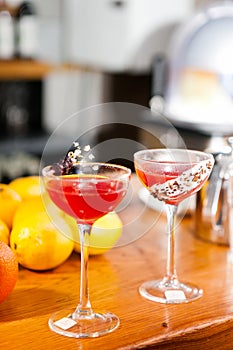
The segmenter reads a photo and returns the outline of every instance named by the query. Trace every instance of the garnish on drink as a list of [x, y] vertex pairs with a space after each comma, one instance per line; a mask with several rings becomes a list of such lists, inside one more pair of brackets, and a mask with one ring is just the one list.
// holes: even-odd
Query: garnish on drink
[[53, 166], [56, 171], [60, 174], [64, 175], [69, 174], [69, 173], [72, 168], [73, 164], [77, 163], [78, 162], [82, 162], [93, 161], [95, 157], [92, 152], [91, 149], [90, 145], [86, 145], [82, 148], [79, 143], [80, 142], [74, 141], [72, 147], [68, 152], [64, 158], [59, 163], [55, 163]]
[[145, 187], [147, 187], [152, 196], [169, 204], [174, 204], [179, 203], [202, 187], [203, 183], [207, 179], [212, 168], [212, 163], [208, 160], [203, 160], [203, 161], [185, 164], [180, 164], [178, 168], [177, 162], [167, 162], [163, 167], [163, 162], [160, 162], [160, 165], [153, 163], [140, 167], [135, 164], [136, 171], [139, 178]]

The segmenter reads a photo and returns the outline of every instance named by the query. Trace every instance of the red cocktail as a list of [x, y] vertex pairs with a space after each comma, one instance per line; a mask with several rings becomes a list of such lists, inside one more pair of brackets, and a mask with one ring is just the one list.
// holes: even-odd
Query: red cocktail
[[88, 279], [88, 257], [89, 237], [91, 233], [92, 224], [99, 218], [114, 210], [124, 197], [128, 188], [131, 172], [128, 168], [118, 165], [94, 162], [77, 162], [69, 165], [65, 170], [58, 166], [49, 166], [44, 168], [42, 172], [46, 190], [55, 204], [66, 213], [75, 218], [78, 224], [81, 247], [81, 263], [80, 286], [80, 301], [78, 307], [59, 311], [50, 317], [49, 321], [49, 325], [52, 330], [62, 335], [78, 338], [96, 337], [114, 331], [119, 325], [119, 318], [111, 312], [93, 312], [89, 298]]
[[79, 224], [83, 223], [88, 224], [86, 223], [92, 224], [99, 218], [111, 211], [112, 212], [126, 194], [125, 181], [115, 179], [111, 179], [111, 177], [94, 175], [93, 176], [79, 175], [70, 176], [62, 176], [60, 181], [52, 180], [48, 181], [46, 188], [51, 198], [56, 205], [65, 212], [75, 218]]

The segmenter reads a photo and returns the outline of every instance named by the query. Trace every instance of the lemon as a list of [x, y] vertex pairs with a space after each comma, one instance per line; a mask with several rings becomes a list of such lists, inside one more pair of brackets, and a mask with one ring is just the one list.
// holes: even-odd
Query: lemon
[[9, 245], [9, 241], [10, 233], [9, 227], [7, 225], [4, 221], [0, 219], [0, 241], [2, 241], [8, 245]]
[[9, 187], [9, 185], [0, 183], [0, 219], [4, 221], [8, 226], [10, 228], [12, 227], [12, 223], [14, 215], [17, 209], [21, 202], [21, 198], [19, 194], [15, 191]]
[[[123, 225], [121, 220], [117, 213], [112, 212], [107, 214], [99, 219], [93, 224], [90, 237], [89, 254], [92, 255], [96, 255], [105, 253], [113, 247], [119, 239], [122, 233], [122, 229]], [[80, 251], [80, 243], [79, 237], [76, 232], [75, 239], [74, 250], [79, 253]]]
[[19, 205], [14, 214], [13, 219], [12, 225], [14, 226], [18, 224], [21, 224], [23, 221], [28, 220], [35, 214], [33, 213], [44, 212], [45, 210], [44, 205], [41, 196], [37, 196], [37, 197], [30, 198], [26, 200], [25, 200]]
[[42, 188], [40, 182], [40, 176], [26, 176], [24, 177], [20, 177], [13, 180], [9, 183], [9, 187], [19, 194], [22, 199], [22, 200], [30, 198], [35, 196], [39, 196], [41, 194]]
[[[53, 222], [45, 210], [42, 199], [41, 197], [35, 197], [22, 202], [15, 214], [13, 222], [13, 228], [10, 235], [10, 246], [15, 253], [19, 263], [26, 268], [34, 270], [45, 270], [52, 269], [58, 266], [68, 259], [74, 248], [73, 235], [72, 229], [67, 222], [65, 214], [57, 209], [55, 220], [56, 220], [56, 226]], [[64, 235], [65, 232], [68, 235]]]

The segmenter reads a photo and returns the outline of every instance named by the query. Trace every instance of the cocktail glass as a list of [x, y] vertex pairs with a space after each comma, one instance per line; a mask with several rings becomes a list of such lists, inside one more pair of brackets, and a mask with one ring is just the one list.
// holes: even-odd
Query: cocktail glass
[[113, 331], [119, 326], [119, 318], [111, 312], [93, 311], [89, 297], [88, 280], [88, 251], [89, 239], [93, 223], [99, 218], [114, 210], [126, 194], [130, 178], [131, 172], [128, 168], [118, 165], [94, 162], [90, 163], [86, 162], [79, 162], [71, 166], [67, 175], [62, 175], [60, 168], [52, 165], [45, 167], [42, 172], [45, 188], [53, 202], [63, 211], [76, 219], [79, 230], [81, 249], [80, 300], [78, 306], [67, 310], [67, 309], [56, 312], [49, 318], [49, 327], [57, 333], [66, 336], [78, 338], [97, 337]]
[[142, 183], [149, 191], [152, 196], [165, 203], [168, 225], [168, 245], [166, 273], [162, 279], [149, 281], [142, 284], [139, 289], [140, 294], [145, 298], [160, 303], [184, 303], [192, 301], [202, 296], [204, 290], [190, 283], [186, 283], [179, 280], [176, 272], [175, 259], [175, 228], [177, 209], [180, 202], [197, 192], [204, 185], [210, 174], [214, 163], [214, 159], [212, 155], [204, 152], [182, 149], [149, 149], [136, 152], [134, 158], [135, 169], [138, 177]]

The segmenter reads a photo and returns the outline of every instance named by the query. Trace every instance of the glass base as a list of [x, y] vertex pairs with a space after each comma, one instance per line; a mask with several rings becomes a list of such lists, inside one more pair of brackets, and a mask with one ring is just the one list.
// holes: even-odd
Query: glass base
[[145, 298], [152, 301], [160, 303], [173, 304], [177, 304], [190, 302], [195, 300], [199, 298], [203, 295], [203, 290], [194, 285], [187, 283], [182, 283], [177, 281], [168, 281], [165, 279], [160, 280], [149, 281], [142, 284], [139, 289], [139, 293]]
[[115, 315], [109, 312], [104, 313], [100, 312], [94, 312], [87, 316], [78, 316], [77, 312], [75, 314], [76, 308], [66, 309], [57, 312], [52, 315], [51, 316], [48, 323], [51, 330], [61, 335], [69, 337], [80, 338], [92, 338], [101, 336], [109, 333], [113, 331], [118, 327], [120, 323], [119, 318]]

